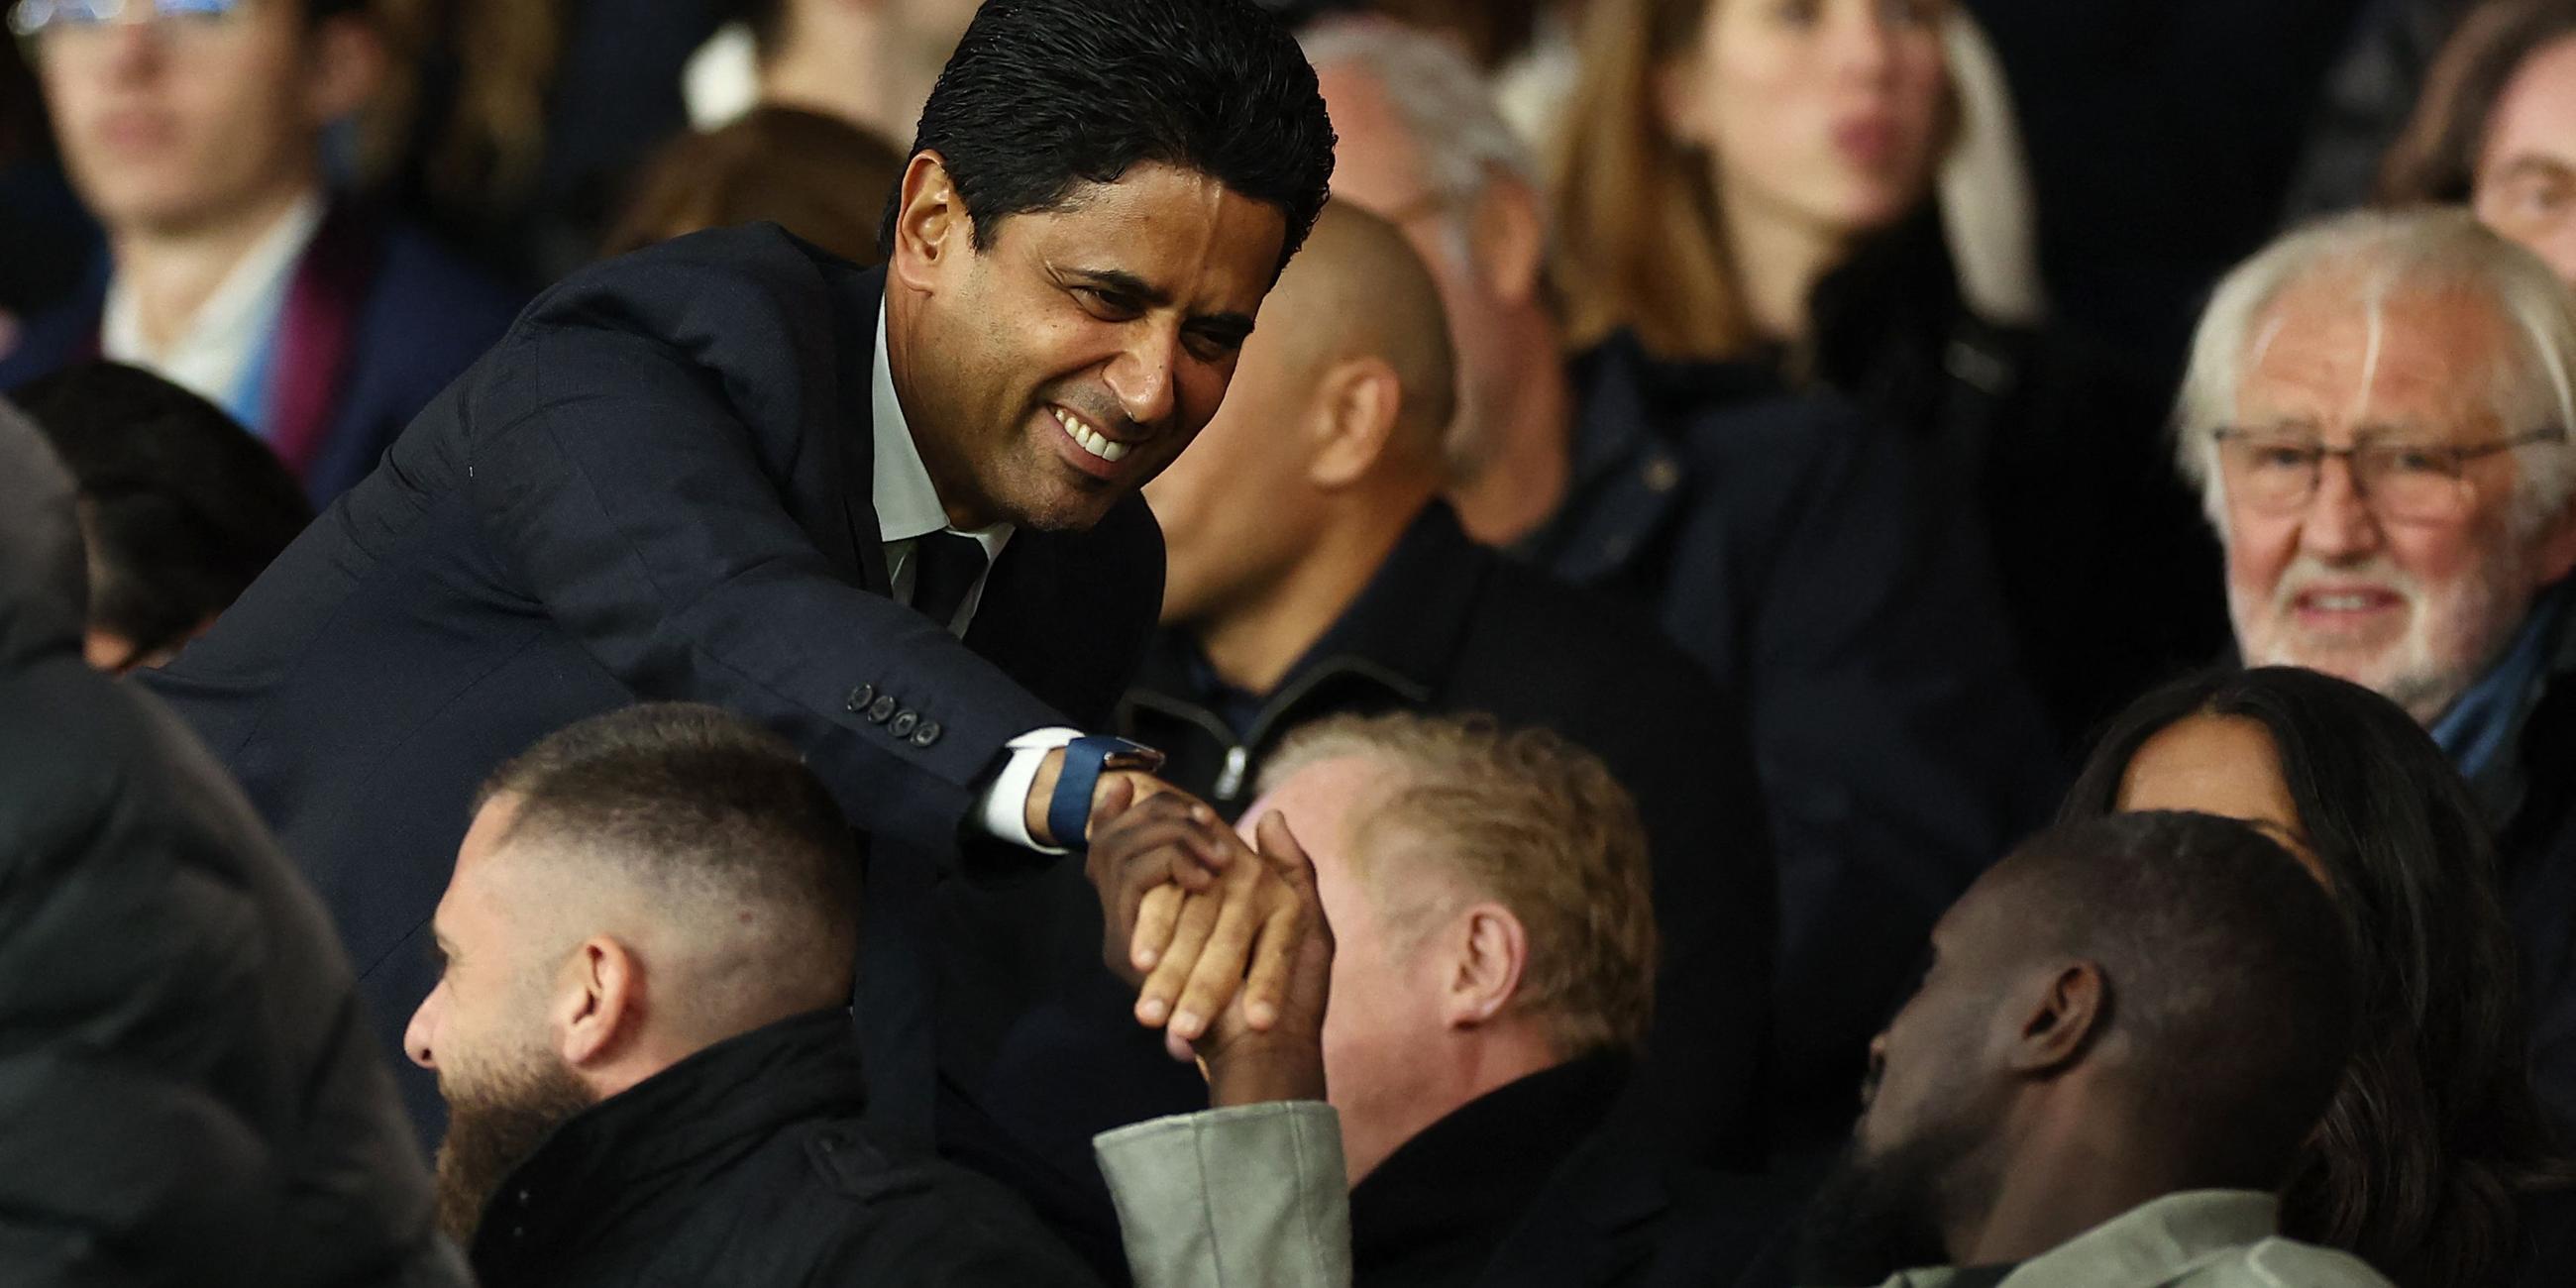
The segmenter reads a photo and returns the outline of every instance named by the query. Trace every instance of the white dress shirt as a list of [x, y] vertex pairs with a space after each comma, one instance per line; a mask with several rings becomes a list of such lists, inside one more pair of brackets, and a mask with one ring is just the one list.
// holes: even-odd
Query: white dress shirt
[[[1013, 526], [1002, 522], [972, 532], [953, 528], [919, 452], [891, 378], [885, 309], [881, 302], [873, 359], [871, 414], [873, 441], [872, 496], [894, 599], [910, 605], [916, 569], [912, 556], [920, 537], [943, 531], [973, 539], [985, 551], [986, 571], [969, 589], [954, 620], [946, 627], [962, 640], [975, 614], [992, 567], [1013, 535]], [[1081, 736], [1078, 729], [1051, 727], [1031, 731], [1006, 743], [1012, 754], [971, 815], [985, 833], [1005, 841], [1049, 853], [1064, 853], [1064, 848], [1038, 845], [1026, 826], [1025, 804], [1045, 755]]]
[[326, 206], [319, 192], [302, 197], [242, 256], [169, 344], [155, 348], [145, 338], [139, 302], [122, 274], [110, 277], [101, 325], [101, 353], [107, 359], [147, 369], [217, 404], [257, 431], [264, 431], [265, 408], [255, 404], [259, 392], [242, 387], [257, 353], [272, 341], [297, 264], [321, 226]]

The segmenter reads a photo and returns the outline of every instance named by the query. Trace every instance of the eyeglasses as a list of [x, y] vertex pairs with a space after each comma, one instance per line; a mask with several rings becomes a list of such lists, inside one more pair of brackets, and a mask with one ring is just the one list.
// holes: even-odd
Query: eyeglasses
[[2352, 473], [2356, 492], [2383, 518], [2404, 522], [2440, 522], [2457, 518], [2466, 510], [2471, 495], [2462, 478], [2469, 461], [2540, 442], [2564, 441], [2564, 432], [2553, 429], [2477, 445], [2442, 445], [2364, 440], [2347, 447], [2330, 448], [2311, 438], [2279, 432], [2221, 429], [2214, 431], [2228, 492], [2264, 514], [2289, 514], [2304, 509], [2316, 495], [2325, 459], [2341, 458]]
[[19, 38], [32, 39], [47, 31], [96, 29], [112, 24], [138, 24], [176, 20], [205, 25], [231, 17], [245, 0], [21, 0], [8, 10], [8, 27]]

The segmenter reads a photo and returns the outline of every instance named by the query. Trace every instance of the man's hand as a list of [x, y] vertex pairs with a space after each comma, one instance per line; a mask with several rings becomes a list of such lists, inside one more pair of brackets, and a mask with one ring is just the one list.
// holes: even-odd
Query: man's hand
[[1289, 947], [1288, 984], [1272, 1025], [1258, 1029], [1249, 1021], [1248, 989], [1220, 1014], [1207, 1035], [1195, 1044], [1214, 1108], [1274, 1101], [1328, 1099], [1321, 1043], [1336, 944], [1318, 894], [1313, 866], [1281, 816], [1274, 811], [1260, 818], [1258, 858], [1290, 889], [1296, 901], [1296, 939]]
[[[1088, 835], [1096, 838], [1105, 826], [1133, 803], [1172, 788], [1148, 771], [1131, 769], [1103, 771], [1094, 788]], [[1066, 755], [1061, 748], [1049, 751], [1041, 762], [1024, 807], [1024, 823], [1030, 837], [1042, 845], [1054, 846], [1064, 844], [1048, 827], [1048, 815]]]
[[1253, 853], [1211, 808], [1178, 792], [1168, 790], [1127, 807], [1094, 838], [1087, 869], [1104, 907], [1104, 957], [1111, 970], [1141, 988], [1135, 1015], [1147, 1027], [1165, 1026], [1176, 1056], [1187, 1058], [1187, 1044], [1207, 1035], [1210, 1023], [1238, 999], [1247, 1026], [1265, 1032], [1280, 1020], [1300, 939], [1305, 935], [1303, 904], [1280, 864]]

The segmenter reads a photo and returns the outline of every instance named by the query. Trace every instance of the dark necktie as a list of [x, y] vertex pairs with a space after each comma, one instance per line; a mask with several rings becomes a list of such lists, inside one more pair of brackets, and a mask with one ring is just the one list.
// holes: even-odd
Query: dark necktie
[[973, 586], [986, 570], [987, 562], [982, 546], [972, 538], [943, 530], [916, 538], [912, 554], [913, 574], [911, 605], [944, 629], [951, 629]]

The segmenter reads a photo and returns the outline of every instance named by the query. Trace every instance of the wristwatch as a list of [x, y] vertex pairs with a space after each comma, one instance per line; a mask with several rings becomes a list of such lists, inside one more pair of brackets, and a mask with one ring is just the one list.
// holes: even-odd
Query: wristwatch
[[1064, 760], [1046, 814], [1047, 825], [1057, 845], [1078, 852], [1088, 850], [1087, 831], [1095, 788], [1102, 772], [1117, 770], [1157, 770], [1165, 760], [1163, 753], [1142, 744], [1116, 736], [1097, 735], [1077, 738], [1064, 748]]

